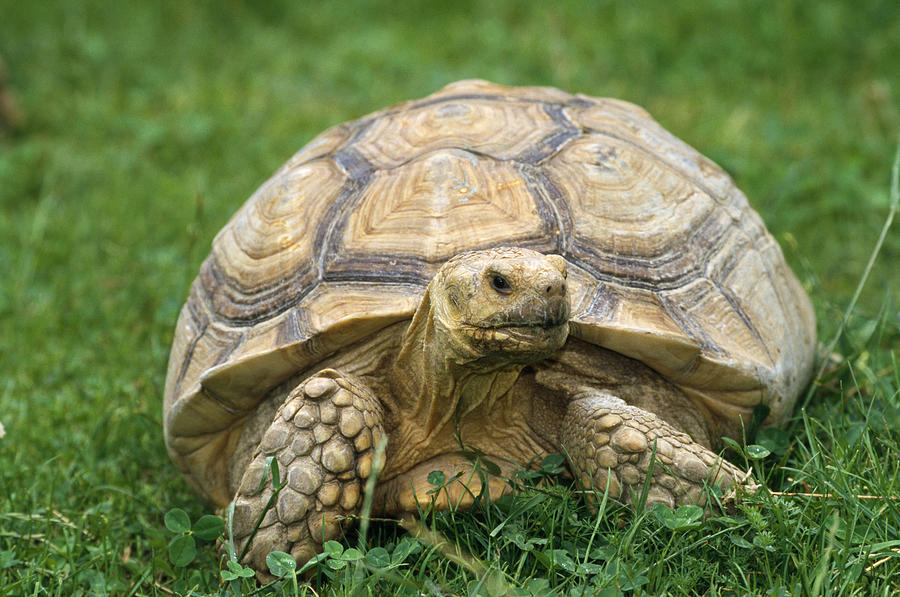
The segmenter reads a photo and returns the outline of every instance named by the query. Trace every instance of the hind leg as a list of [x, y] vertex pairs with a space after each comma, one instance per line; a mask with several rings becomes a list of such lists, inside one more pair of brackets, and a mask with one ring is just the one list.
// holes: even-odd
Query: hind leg
[[292, 392], [278, 410], [245, 471], [235, 498], [234, 529], [236, 548], [240, 553], [274, 492], [270, 478], [259, 488], [266, 470], [266, 459], [273, 456], [278, 462], [282, 487], [277, 493], [274, 507], [267, 511], [245, 557], [245, 562], [267, 577], [265, 558], [273, 550], [289, 552], [300, 566], [320, 551], [324, 542], [338, 537], [352, 516], [359, 514], [365, 482], [372, 472], [374, 449], [383, 435], [381, 404], [368, 389], [356, 379], [327, 368], [308, 379]]

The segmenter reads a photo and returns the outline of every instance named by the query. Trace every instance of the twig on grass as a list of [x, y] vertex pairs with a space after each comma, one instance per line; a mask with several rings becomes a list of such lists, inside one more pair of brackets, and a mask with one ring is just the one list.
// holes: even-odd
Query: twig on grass
[[[894, 558], [896, 556], [890, 555], [884, 557], [865, 568], [864, 572], [868, 573], [877, 567], [881, 565]], [[891, 551], [898, 553], [900, 553], [900, 548], [892, 548]]]
[[[795, 492], [783, 492], [771, 491], [770, 494], [774, 496], [791, 497], [803, 497], [827, 499], [834, 498], [843, 498], [843, 496], [837, 494], [823, 493]], [[861, 500], [896, 500], [900, 499], [900, 496], [860, 495], [852, 496]]]

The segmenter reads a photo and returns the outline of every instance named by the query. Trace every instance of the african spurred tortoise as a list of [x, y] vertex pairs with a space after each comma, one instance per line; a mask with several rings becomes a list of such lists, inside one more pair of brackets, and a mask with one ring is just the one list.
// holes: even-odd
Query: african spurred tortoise
[[[482, 484], [463, 448], [496, 462], [505, 475], [547, 453], [565, 453], [577, 479], [627, 502], [640, 492], [654, 454], [648, 500], [672, 505], [703, 501], [703, 483], [732, 484], [741, 472], [712, 453], [722, 436], [739, 438], [759, 403], [770, 409], [767, 425], [784, 420], [810, 373], [816, 335], [811, 303], [757, 214], [725, 173], [628, 102], [567, 94], [554, 88], [504, 87], [481, 81], [461, 81], [420, 100], [410, 101], [328, 130], [302, 149], [255, 193], [217, 235], [177, 323], [165, 391], [165, 436], [170, 455], [194, 490], [221, 508], [235, 499], [235, 536], [245, 541], [271, 494], [271, 487], [257, 494], [267, 457], [276, 456], [285, 485], [253, 541], [247, 560], [261, 570], [269, 550], [284, 550], [305, 562], [359, 510], [377, 442], [386, 437], [385, 457], [373, 496], [374, 510], [395, 515], [432, 502], [428, 473], [463, 474], [440, 496], [438, 505], [469, 503]], [[503, 493], [503, 479], [490, 477], [491, 496]]]

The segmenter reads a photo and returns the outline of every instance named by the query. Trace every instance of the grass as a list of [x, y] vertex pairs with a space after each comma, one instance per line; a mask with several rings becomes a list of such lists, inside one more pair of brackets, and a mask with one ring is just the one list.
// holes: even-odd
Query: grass
[[495, 594], [516, 588], [527, 594], [577, 594], [581, 586], [602, 587], [606, 594], [894, 594], [900, 587], [900, 458], [900, 373], [898, 369], [900, 233], [890, 229], [858, 301], [853, 294], [889, 212], [889, 174], [900, 127], [900, 7], [893, 0], [846, 2], [739, 1], [528, 4], [509, 1], [426, 3], [410, 11], [372, 0], [326, 4], [43, 2], [0, 1], [0, 50], [26, 119], [19, 129], [0, 133], [0, 415], [7, 434], [0, 441], [0, 595], [170, 595], [196, 585], [199, 595], [220, 591], [218, 554], [209, 542], [185, 568], [170, 563], [164, 513], [181, 506], [194, 522], [205, 512], [166, 458], [160, 428], [162, 387], [175, 316], [214, 234], [250, 193], [294, 151], [324, 128], [398, 101], [427, 94], [449, 81], [476, 76], [511, 84], [543, 84], [630, 100], [647, 107], [662, 124], [726, 168], [762, 215], [814, 299], [823, 341], [839, 336], [823, 377], [785, 431], [757, 438], [772, 453], [754, 464], [769, 490], [749, 499], [731, 516], [675, 523], [654, 511], [630, 510], [609, 504], [595, 517], [566, 484], [528, 487], [517, 499], [429, 518], [427, 525], [476, 559], [459, 561], [387, 523], [375, 523], [366, 536], [363, 561], [346, 554], [360, 539], [352, 535], [319, 566], [318, 594]]

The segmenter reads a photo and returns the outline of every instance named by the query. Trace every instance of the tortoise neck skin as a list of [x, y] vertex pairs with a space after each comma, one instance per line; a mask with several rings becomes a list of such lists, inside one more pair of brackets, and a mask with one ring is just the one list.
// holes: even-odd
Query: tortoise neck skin
[[499, 248], [460, 254], [446, 263], [431, 282], [406, 332], [393, 369], [395, 391], [402, 395], [402, 401], [414, 407], [413, 419], [420, 422], [425, 438], [444, 429], [478, 408], [480, 412], [490, 412], [496, 401], [510, 390], [524, 366], [546, 358], [561, 348], [568, 337], [569, 304], [565, 276], [565, 261], [557, 255], [544, 255], [527, 249]]

